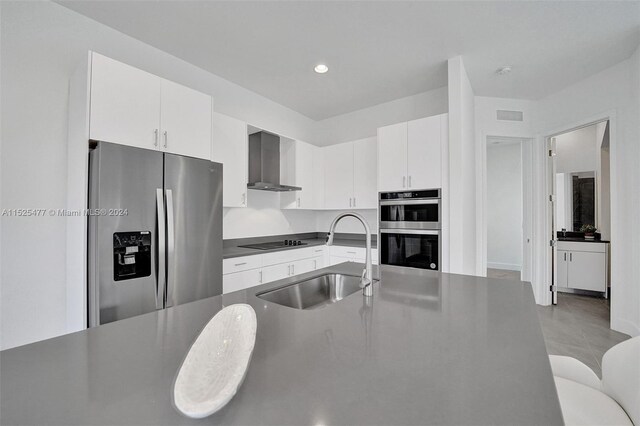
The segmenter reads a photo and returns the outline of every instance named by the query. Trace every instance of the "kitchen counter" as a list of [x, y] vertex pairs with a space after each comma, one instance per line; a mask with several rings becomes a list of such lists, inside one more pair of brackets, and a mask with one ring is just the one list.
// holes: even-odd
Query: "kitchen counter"
[[[1, 352], [0, 372], [2, 424], [175, 424], [273, 424], [347, 424], [492, 424], [496, 425], [563, 424], [562, 416], [530, 284], [518, 281], [499, 280], [418, 270], [382, 271], [381, 282], [375, 284], [373, 298], [365, 298], [360, 291], [336, 303], [317, 310], [301, 311], [258, 299], [254, 294], [331, 271], [359, 275], [363, 265], [346, 263], [234, 293], [222, 295]], [[210, 318], [224, 306], [236, 303], [248, 303], [255, 308], [258, 324], [256, 345], [244, 384], [226, 407], [206, 419], [195, 420], [184, 417], [172, 407], [172, 382], [190, 345]]]
[[559, 237], [558, 236], [557, 241], [575, 242], [596, 243], [608, 243], [611, 241], [605, 240], [588, 240], [584, 238], [574, 237]]
[[[288, 246], [276, 248], [275, 249], [263, 250], [249, 248], [236, 246], [234, 247], [225, 247], [223, 250], [223, 259], [269, 253], [288, 250], [298, 249], [306, 247], [318, 246], [326, 244], [326, 238], [316, 238], [314, 239], [303, 239], [302, 242], [306, 243], [306, 245], [296, 246]], [[366, 244], [364, 240], [334, 238], [334, 245], [338, 246], [361, 247], [366, 247]], [[376, 248], [376, 242], [372, 240], [372, 248]]]

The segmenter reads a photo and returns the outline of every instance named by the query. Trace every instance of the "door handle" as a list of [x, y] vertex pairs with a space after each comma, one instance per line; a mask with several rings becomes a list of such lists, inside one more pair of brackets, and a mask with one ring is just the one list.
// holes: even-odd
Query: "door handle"
[[354, 197], [353, 200], [353, 207], [356, 207], [356, 197]]
[[172, 189], [165, 189], [167, 216], [167, 259], [166, 300], [165, 307], [173, 306], [173, 288], [175, 284], [169, 277], [173, 274], [175, 274], [175, 230]]
[[243, 193], [242, 196], [242, 205], [245, 205], [246, 203], [246, 193]]
[[154, 146], [158, 147], [158, 143], [159, 129], [155, 128], [157, 129], [154, 129]]
[[314, 260], [314, 270], [317, 269], [317, 260]]
[[156, 191], [157, 227], [157, 269], [156, 292], [156, 309], [161, 309], [164, 307], [164, 303], [166, 280], [166, 231], [163, 190], [157, 187]]
[[300, 198], [297, 198], [297, 206], [299, 209], [300, 205]]
[[291, 276], [291, 265], [288, 265], [288, 271], [287, 276]]
[[406, 186], [406, 176], [403, 176], [403, 182], [402, 187], [405, 188]]
[[408, 180], [408, 187], [411, 188], [411, 175], [409, 175]]
[[168, 142], [168, 133], [166, 130], [163, 132], [164, 138], [164, 148], [167, 148]]
[[292, 275], [295, 275], [295, 265], [291, 265], [292, 273]]
[[259, 271], [259, 283], [262, 283], [263, 281], [263, 272], [261, 271]]
[[566, 261], [567, 260], [567, 256], [565, 251], [564, 256], [564, 261]]
[[570, 262], [572, 262], [572, 253], [570, 253]]

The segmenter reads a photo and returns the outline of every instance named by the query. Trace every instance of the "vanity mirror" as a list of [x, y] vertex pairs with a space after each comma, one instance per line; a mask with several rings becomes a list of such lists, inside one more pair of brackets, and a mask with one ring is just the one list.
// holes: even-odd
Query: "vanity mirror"
[[596, 218], [596, 171], [588, 171], [584, 172], [556, 173], [556, 193], [557, 197], [556, 208], [556, 215], [557, 231], [562, 231], [563, 229], [567, 231], [578, 232], [583, 225], [593, 225], [598, 226]]

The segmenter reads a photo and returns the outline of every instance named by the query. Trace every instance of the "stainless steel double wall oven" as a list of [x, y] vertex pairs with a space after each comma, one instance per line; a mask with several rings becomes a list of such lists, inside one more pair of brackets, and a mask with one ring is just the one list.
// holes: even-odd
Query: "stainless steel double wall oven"
[[441, 248], [441, 202], [440, 189], [419, 190], [396, 192], [380, 192], [379, 197], [379, 253], [381, 265], [400, 267], [408, 267], [433, 270], [440, 270]]

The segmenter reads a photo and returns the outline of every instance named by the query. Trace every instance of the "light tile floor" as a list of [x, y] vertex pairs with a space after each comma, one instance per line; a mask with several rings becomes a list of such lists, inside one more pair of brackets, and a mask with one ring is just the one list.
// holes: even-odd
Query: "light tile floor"
[[[558, 304], [554, 306], [537, 306], [540, 321], [548, 353], [550, 354], [571, 356], [578, 359], [593, 369], [595, 373], [601, 376], [601, 365], [602, 357], [607, 350], [616, 344], [628, 339], [628, 335], [617, 332], [610, 329], [610, 312], [608, 299], [565, 293], [558, 293]], [[487, 269], [487, 276], [492, 278], [520, 280], [520, 272], [494, 269]]]
[[538, 313], [548, 353], [558, 355], [565, 355], [575, 357], [593, 369], [601, 377], [601, 358], [607, 350], [618, 343], [628, 339], [628, 335], [614, 331], [610, 329], [610, 315], [609, 300], [595, 297], [563, 293], [558, 293], [558, 304], [554, 306], [538, 306]]

